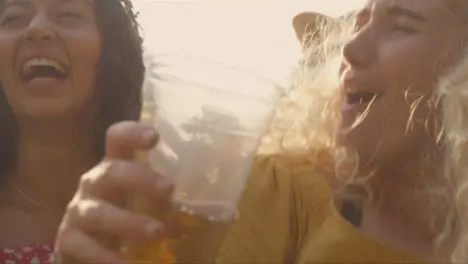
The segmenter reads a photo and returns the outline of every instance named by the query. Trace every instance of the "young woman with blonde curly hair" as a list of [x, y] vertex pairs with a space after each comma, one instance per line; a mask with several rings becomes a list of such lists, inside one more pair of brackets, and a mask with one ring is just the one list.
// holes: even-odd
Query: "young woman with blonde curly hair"
[[[466, 261], [463, 231], [467, 229], [459, 219], [467, 209], [462, 205], [457, 212], [454, 201], [454, 193], [467, 171], [464, 151], [467, 115], [464, 86], [468, 24], [467, 18], [468, 2], [464, 0], [370, 0], [357, 14], [348, 40], [342, 49], [331, 48], [350, 24], [345, 18], [340, 30], [328, 30], [325, 23], [323, 29], [329, 35], [320, 41], [321, 46], [311, 45], [309, 52], [315, 56], [312, 72], [308, 66], [296, 88], [283, 100], [270, 133], [266, 136], [239, 209], [240, 217], [231, 227], [221, 248], [218, 263], [441, 263]], [[82, 177], [82, 183], [67, 211], [57, 238], [56, 251], [59, 256], [106, 263], [122, 260], [117, 253], [103, 244], [100, 237], [110, 235], [146, 239], [164, 234], [164, 223], [124, 210], [116, 206], [116, 194], [124, 195], [134, 192], [146, 193], [162, 201], [169, 199], [171, 185], [150, 169], [131, 161], [135, 149], [150, 149], [156, 142], [156, 133], [146, 126], [135, 123], [120, 123], [111, 128], [108, 133], [106, 161]], [[342, 218], [334, 206], [332, 188], [360, 202], [363, 217], [356, 227]], [[468, 200], [462, 188], [458, 196], [460, 203]], [[452, 255], [458, 240], [460, 245]]]

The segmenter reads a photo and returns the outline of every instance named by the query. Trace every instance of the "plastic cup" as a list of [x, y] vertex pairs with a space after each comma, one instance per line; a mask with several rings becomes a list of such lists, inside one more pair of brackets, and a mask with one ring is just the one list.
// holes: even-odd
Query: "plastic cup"
[[159, 240], [147, 245], [133, 244], [130, 255], [135, 260], [159, 263], [186, 262], [199, 262], [212, 263], [224, 233], [229, 224], [236, 219], [236, 208], [249, 176], [252, 164], [261, 138], [267, 132], [283, 90], [272, 82], [249, 73], [217, 63], [189, 57], [169, 56], [153, 56], [154, 63], [148, 67], [147, 81], [144, 86], [144, 106], [142, 114], [143, 121], [152, 124], [160, 134], [160, 141], [157, 147], [139, 160], [146, 160], [152, 168], [171, 180], [176, 185], [170, 209], [157, 209], [153, 202], [143, 199], [135, 200], [131, 206], [132, 210], [150, 215], [179, 227], [183, 235], [167, 240]]

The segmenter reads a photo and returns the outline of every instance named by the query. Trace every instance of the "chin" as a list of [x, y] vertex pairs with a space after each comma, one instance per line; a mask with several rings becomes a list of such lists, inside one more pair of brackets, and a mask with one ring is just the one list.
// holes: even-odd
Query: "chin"
[[364, 133], [358, 133], [358, 131], [350, 131], [346, 133], [340, 133], [338, 140], [338, 144], [346, 149], [349, 155], [356, 155], [358, 158], [360, 166], [368, 167], [370, 165], [378, 163], [384, 150], [382, 148], [382, 142], [379, 140], [380, 136], [376, 134], [372, 135], [368, 135]]
[[24, 117], [30, 120], [41, 120], [45, 121], [48, 120], [61, 119], [73, 116], [77, 114], [78, 112], [76, 107], [63, 101], [59, 102], [51, 100], [38, 100], [34, 102], [28, 102], [27, 106], [17, 113], [18, 118]]

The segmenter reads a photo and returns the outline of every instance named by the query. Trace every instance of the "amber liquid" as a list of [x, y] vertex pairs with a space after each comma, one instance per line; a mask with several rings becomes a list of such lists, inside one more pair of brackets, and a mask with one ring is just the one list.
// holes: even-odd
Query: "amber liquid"
[[173, 235], [146, 243], [128, 241], [124, 243], [124, 254], [126, 259], [133, 263], [163, 264], [176, 263], [214, 263], [218, 250], [228, 226], [236, 217], [235, 211], [220, 204], [201, 204], [177, 203], [169, 209], [161, 210], [150, 214], [156, 219], [164, 221], [176, 231]]

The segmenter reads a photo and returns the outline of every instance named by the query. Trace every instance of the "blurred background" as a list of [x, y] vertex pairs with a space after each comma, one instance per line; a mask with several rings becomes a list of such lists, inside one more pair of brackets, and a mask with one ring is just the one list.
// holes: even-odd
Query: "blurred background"
[[133, 0], [136, 9], [140, 12], [139, 19], [144, 33], [147, 56], [162, 54], [174, 54], [195, 56], [218, 61], [253, 73], [276, 82], [281, 85], [286, 84], [296, 65], [300, 52], [300, 44], [296, 38], [292, 26], [292, 19], [296, 14], [306, 11], [316, 11], [332, 16], [337, 16], [361, 6], [367, 0], [304, 0], [300, 1], [288, 0], [194, 0], [190, 1], [172, 0]]

